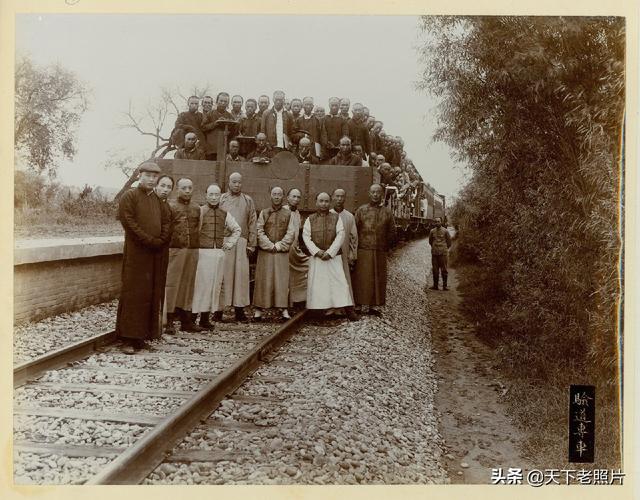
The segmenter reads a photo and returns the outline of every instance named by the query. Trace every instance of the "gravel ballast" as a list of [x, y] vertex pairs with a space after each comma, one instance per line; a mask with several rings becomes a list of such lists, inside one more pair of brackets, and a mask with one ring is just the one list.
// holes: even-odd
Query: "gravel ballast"
[[[367, 316], [355, 323], [340, 321], [308, 324], [285, 345], [273, 362], [262, 367], [255, 374], [260, 377], [283, 377], [290, 381], [267, 383], [249, 379], [233, 395], [271, 397], [273, 401], [259, 402], [225, 399], [206, 424], [194, 430], [178, 447], [181, 451], [197, 449], [230, 453], [217, 462], [163, 463], [146, 479], [147, 484], [421, 484], [449, 482], [440, 463], [443, 449], [433, 405], [436, 387], [424, 291], [425, 242], [413, 242], [398, 250], [391, 258], [386, 306], [383, 319]], [[312, 356], [293, 355], [311, 350]]]
[[84, 308], [74, 312], [53, 316], [37, 322], [21, 324], [14, 327], [13, 346], [14, 364], [22, 363], [49, 352], [73, 343], [114, 329], [115, 325], [117, 309], [117, 300]]

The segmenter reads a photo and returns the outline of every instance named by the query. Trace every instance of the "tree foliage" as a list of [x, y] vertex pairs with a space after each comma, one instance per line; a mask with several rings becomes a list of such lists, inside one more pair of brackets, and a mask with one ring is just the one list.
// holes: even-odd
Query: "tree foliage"
[[473, 284], [478, 300], [471, 305], [487, 330], [553, 346], [549, 356], [583, 359], [605, 371], [615, 380], [617, 333], [616, 313], [620, 290], [618, 267], [621, 245], [618, 218], [622, 153], [621, 148], [624, 114], [624, 20], [620, 18], [504, 17], [424, 17], [421, 22], [425, 40], [421, 53], [424, 69], [419, 87], [440, 98], [436, 138], [451, 146], [459, 159], [471, 168], [471, 180], [461, 193], [453, 215], [461, 231], [458, 253], [460, 259], [481, 266], [481, 281]]
[[88, 89], [72, 72], [58, 65], [46, 67], [38, 67], [28, 57], [24, 56], [16, 62], [15, 81], [15, 147], [18, 155], [35, 173], [46, 173], [51, 177], [55, 177], [59, 162], [63, 158], [72, 159], [76, 152], [76, 133], [83, 112], [87, 109]]

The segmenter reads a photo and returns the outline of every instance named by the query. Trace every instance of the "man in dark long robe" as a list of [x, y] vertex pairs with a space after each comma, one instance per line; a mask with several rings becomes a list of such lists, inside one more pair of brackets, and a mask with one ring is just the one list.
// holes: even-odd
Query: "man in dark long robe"
[[240, 125], [239, 129], [240, 135], [254, 137], [260, 132], [261, 118], [256, 113], [257, 104], [255, 99], [247, 99], [245, 106], [245, 116], [240, 121]]
[[170, 242], [169, 259], [166, 287], [167, 326], [165, 331], [169, 334], [175, 334], [174, 320], [179, 319], [183, 331], [195, 331], [192, 313], [193, 290], [197, 265], [199, 243], [198, 238], [198, 227], [200, 215], [200, 206], [192, 200], [193, 190], [193, 181], [188, 178], [182, 178], [177, 181], [178, 195], [176, 199], [169, 201], [173, 214], [173, 234]]
[[321, 143], [324, 154], [322, 160], [328, 161], [339, 152], [339, 142], [341, 138], [347, 135], [346, 120], [338, 114], [339, 110], [340, 100], [335, 97], [329, 98], [329, 109], [330, 113], [323, 121], [321, 132]]
[[363, 114], [363, 106], [359, 103], [353, 104], [353, 117], [347, 121], [347, 134], [350, 138], [352, 142], [352, 146], [361, 145], [366, 156], [368, 157], [372, 151], [369, 130], [367, 127]]
[[117, 336], [125, 342], [124, 353], [133, 354], [137, 349], [145, 347], [144, 340], [159, 336], [162, 325], [162, 307], [164, 296], [166, 277], [166, 269], [165, 248], [171, 236], [171, 210], [163, 204], [154, 191], [160, 170], [154, 162], [147, 162], [139, 167], [140, 174], [139, 185], [123, 194], [119, 204], [119, 219], [125, 231], [125, 238], [123, 255], [122, 286], [117, 315], [116, 330]]
[[216, 160], [219, 137], [224, 134], [225, 126], [216, 122], [221, 119], [228, 120], [233, 120], [232, 116], [227, 110], [229, 103], [229, 94], [225, 92], [221, 92], [217, 95], [216, 102], [216, 108], [209, 112], [204, 114], [201, 127], [206, 136], [206, 158], [209, 160]]
[[199, 98], [196, 96], [191, 96], [188, 100], [188, 111], [179, 113], [175, 123], [174, 129], [171, 134], [171, 142], [178, 148], [184, 147], [185, 135], [190, 132], [194, 132], [201, 144], [204, 142], [204, 135], [201, 129], [203, 114], [198, 110], [200, 102]]
[[355, 214], [355, 218], [358, 237], [358, 245], [357, 258], [352, 280], [355, 305], [368, 307], [370, 313], [380, 317], [381, 313], [375, 306], [384, 306], [386, 298], [387, 268], [387, 252], [396, 237], [395, 225], [393, 215], [390, 209], [381, 204], [383, 193], [382, 187], [378, 184], [374, 184], [370, 187], [369, 194], [370, 202], [358, 208]]

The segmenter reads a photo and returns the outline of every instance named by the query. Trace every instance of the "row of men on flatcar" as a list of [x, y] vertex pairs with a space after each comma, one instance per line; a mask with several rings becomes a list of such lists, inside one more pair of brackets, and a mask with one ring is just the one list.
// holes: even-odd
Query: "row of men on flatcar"
[[311, 141], [313, 153], [322, 163], [326, 163], [339, 153], [339, 141], [345, 136], [350, 138], [353, 146], [361, 146], [364, 160], [368, 160], [372, 153], [383, 154], [392, 166], [412, 165], [403, 149], [404, 145], [402, 137], [387, 135], [383, 128], [383, 123], [369, 114], [369, 109], [358, 102], [353, 105], [351, 116], [349, 112], [351, 104], [349, 99], [329, 98], [329, 114], [325, 113], [325, 107], [315, 105], [312, 97], [287, 101], [284, 92], [276, 91], [271, 109], [269, 96], [263, 95], [258, 100], [248, 99], [245, 104], [245, 112], [241, 111], [244, 99], [237, 94], [231, 98], [231, 111], [227, 111], [229, 104], [229, 94], [223, 91], [217, 95], [215, 105], [211, 96], [205, 96], [202, 100], [202, 111], [199, 111], [200, 100], [196, 95], [188, 99], [188, 111], [180, 113], [171, 136], [172, 143], [179, 149], [184, 147], [185, 135], [190, 132], [195, 134], [202, 157], [211, 160], [217, 159], [217, 146], [220, 135], [224, 133], [225, 121], [232, 120], [238, 123], [231, 132], [231, 136], [255, 137], [261, 132], [265, 134], [268, 144], [274, 151], [287, 150], [296, 151], [302, 138], [306, 137]]
[[[245, 307], [253, 305], [253, 321], [261, 321], [265, 310], [274, 309], [282, 319], [288, 320], [290, 307], [324, 310], [324, 315], [330, 316], [343, 311], [350, 320], [357, 320], [359, 313], [382, 314], [378, 308], [386, 303], [387, 251], [395, 237], [395, 225], [391, 211], [382, 204], [383, 188], [375, 183], [369, 190], [370, 203], [359, 207], [354, 216], [343, 207], [347, 194], [341, 188], [332, 193], [319, 193], [316, 198], [317, 211], [304, 221], [298, 209], [302, 192], [292, 188], [286, 195], [280, 186], [271, 190], [271, 206], [257, 214], [253, 200], [242, 191], [242, 176], [236, 172], [229, 176], [227, 192], [223, 193], [218, 185], [212, 184], [207, 188], [205, 205], [200, 206], [193, 201], [193, 182], [187, 178], [176, 179], [177, 198], [167, 201], [168, 195], [174, 188], [174, 179], [161, 173], [156, 163], [147, 162], [140, 166], [139, 185], [123, 194], [119, 206], [119, 218], [125, 231], [122, 292], [118, 308], [116, 332], [125, 343], [125, 352], [131, 353], [144, 346], [144, 340], [158, 336], [162, 329], [162, 315], [166, 315], [166, 333], [175, 333], [175, 322], [179, 320], [183, 331], [202, 331], [212, 329], [211, 320], [221, 321], [225, 307], [233, 307], [236, 321], [247, 321]], [[249, 259], [257, 251], [253, 302], [249, 295]]]

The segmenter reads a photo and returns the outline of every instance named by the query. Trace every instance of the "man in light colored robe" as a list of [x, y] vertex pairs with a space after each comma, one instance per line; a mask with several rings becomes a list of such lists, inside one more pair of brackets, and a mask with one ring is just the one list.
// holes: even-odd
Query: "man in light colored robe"
[[342, 244], [345, 238], [344, 228], [339, 215], [329, 211], [331, 197], [326, 193], [319, 193], [316, 198], [317, 212], [308, 217], [304, 224], [303, 231], [303, 239], [311, 256], [309, 266], [307, 290], [307, 309], [313, 309], [326, 310], [325, 316], [331, 316], [336, 308], [345, 308], [349, 320], [358, 320], [353, 309], [353, 301], [345, 275], [342, 260], [338, 255], [342, 250]]
[[219, 185], [213, 184], [207, 188], [206, 198], [207, 204], [201, 207], [199, 230], [199, 251], [194, 288], [192, 309], [193, 313], [200, 313], [199, 327], [206, 329], [212, 329], [208, 313], [219, 309], [225, 254], [235, 246], [241, 234], [241, 229], [231, 214], [219, 207], [221, 192]]
[[349, 285], [350, 295], [353, 300], [353, 292], [351, 278], [351, 271], [355, 265], [357, 259], [358, 237], [354, 215], [344, 208], [344, 204], [346, 199], [346, 192], [342, 189], [336, 189], [333, 194], [333, 201], [334, 207], [330, 212], [338, 214], [342, 222], [345, 232], [345, 237], [342, 246], [342, 251], [341, 255], [345, 276]]
[[301, 237], [302, 225], [302, 217], [298, 208], [299, 203], [301, 199], [301, 191], [293, 187], [287, 194], [288, 205], [283, 206], [291, 211], [291, 216], [295, 223], [296, 228], [293, 242], [289, 251], [289, 306], [304, 305], [307, 293], [307, 276], [309, 264], [309, 258], [300, 247], [299, 238]]
[[229, 177], [228, 191], [220, 197], [220, 207], [232, 215], [241, 228], [241, 234], [236, 245], [229, 251], [225, 253], [224, 273], [222, 289], [223, 293], [223, 299], [218, 311], [213, 314], [213, 319], [217, 321], [222, 320], [222, 311], [223, 307], [233, 306], [235, 310], [235, 320], [240, 321], [248, 320], [243, 309], [251, 303], [249, 289], [250, 282], [249, 259], [255, 252], [257, 242], [256, 223], [256, 211], [254, 202], [251, 197], [242, 192], [242, 175], [234, 171]]
[[255, 274], [255, 284], [253, 302], [255, 307], [254, 320], [258, 321], [262, 320], [262, 309], [273, 308], [282, 308], [282, 319], [291, 319], [288, 312], [289, 280], [289, 249], [294, 239], [295, 231], [295, 224], [290, 211], [282, 206], [284, 195], [283, 189], [275, 186], [271, 191], [271, 198], [272, 206], [262, 210], [256, 224], [258, 244], [259, 248]]

